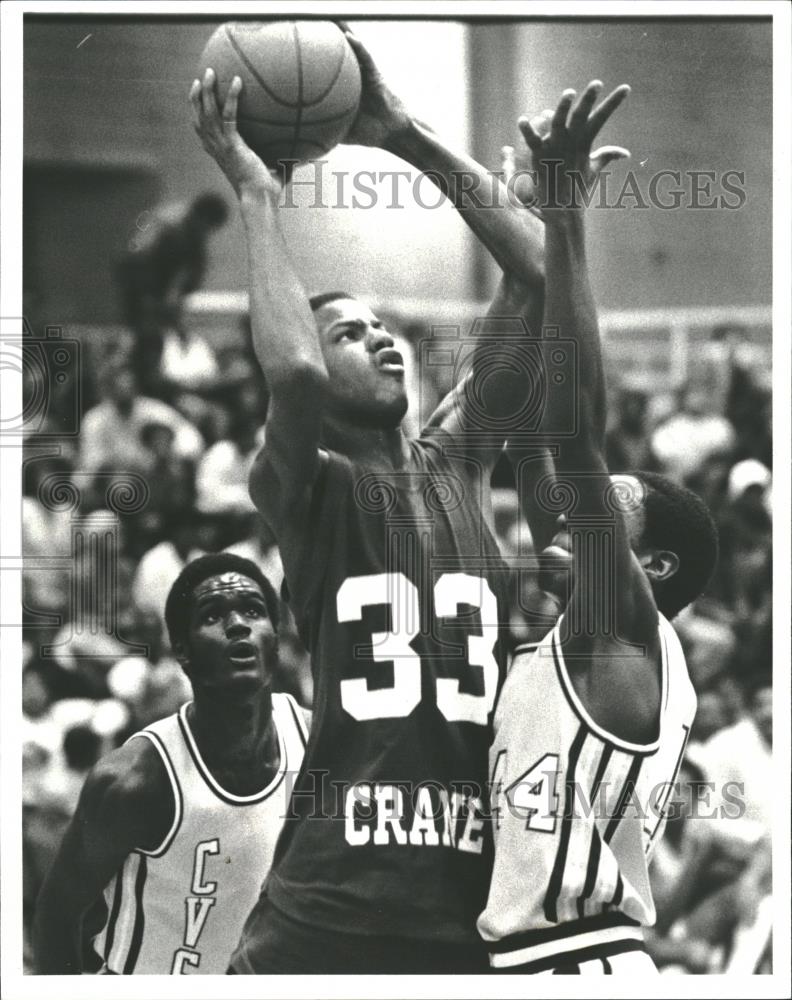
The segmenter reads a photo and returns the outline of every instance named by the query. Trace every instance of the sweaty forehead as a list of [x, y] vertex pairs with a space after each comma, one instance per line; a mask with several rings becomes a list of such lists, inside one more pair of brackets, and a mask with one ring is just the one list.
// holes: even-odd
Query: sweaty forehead
[[255, 593], [263, 597], [260, 585], [250, 578], [235, 571], [229, 571], [208, 578], [197, 585], [193, 593], [194, 598], [197, 602], [203, 597], [229, 593]]
[[363, 320], [368, 323], [376, 318], [367, 305], [355, 299], [342, 298], [332, 300], [319, 308], [315, 314], [320, 331], [324, 332], [339, 323]]

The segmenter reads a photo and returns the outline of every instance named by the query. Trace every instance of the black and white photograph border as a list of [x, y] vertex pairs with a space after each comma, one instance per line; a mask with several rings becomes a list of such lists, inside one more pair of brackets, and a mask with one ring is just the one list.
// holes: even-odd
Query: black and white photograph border
[[[750, 171], [751, 159], [772, 159], [772, 191], [766, 191], [772, 225], [772, 289], [768, 281], [769, 304], [735, 306], [736, 322], [764, 324], [771, 328], [773, 461], [772, 600], [775, 611], [772, 640], [773, 784], [775, 790], [772, 848], [772, 972], [767, 975], [700, 975], [670, 987], [684, 997], [787, 997], [792, 991], [790, 952], [790, 838], [791, 710], [789, 609], [792, 605], [790, 529], [790, 397], [792, 382], [792, 306], [788, 282], [792, 269], [792, 213], [789, 184], [792, 149], [790, 130], [792, 7], [781, 0], [610, 2], [488, 2], [481, 0], [438, 2], [266, 2], [113, 2], [22, 0], [0, 6], [1, 80], [0, 153], [0, 340], [14, 342], [26, 334], [26, 305], [23, 298], [23, 117], [26, 110], [24, 16], [133, 17], [144, 21], [170, 18], [227, 21], [238, 17], [324, 17], [364, 25], [365, 21], [482, 19], [492, 23], [536, 19], [546, 26], [564, 19], [679, 21], [688, 18], [766, 18], [772, 21], [772, 130], [762, 148], [741, 149], [734, 169]], [[25, 409], [21, 364], [4, 352], [0, 365], [0, 713], [2, 812], [0, 855], [0, 957], [3, 1000], [34, 1000], [55, 995], [75, 1000], [145, 998], [276, 997], [416, 997], [526, 997], [534, 987], [524, 975], [369, 975], [237, 977], [230, 987], [214, 976], [114, 977], [33, 975], [24, 967], [23, 894], [22, 668], [24, 660], [21, 612], [23, 606], [22, 485], [24, 433], [14, 422]], [[639, 982], [614, 976], [591, 984], [559, 976], [539, 989], [542, 995], [564, 997], [667, 997], [671, 981], [667, 975]], [[628, 332], [637, 314], [626, 309], [601, 318], [604, 332]], [[106, 488], [121, 505], [138, 503], [138, 483], [113, 481]], [[479, 255], [474, 266], [479, 300], [491, 289], [492, 273]], [[197, 292], [192, 305], [210, 317], [218, 302], [211, 292]], [[241, 314], [245, 303], [237, 292], [224, 298], [224, 307]], [[676, 315], [676, 330], [690, 319], [683, 309], [656, 310]], [[641, 80], [608, 79], [605, 92], [626, 81], [636, 90]], [[739, 145], [740, 119], [735, 115], [734, 134], [723, 139]], [[396, 197], [395, 180], [380, 192], [383, 199]], [[443, 324], [453, 312], [451, 306], [430, 319]], [[340, 182], [325, 190], [324, 198], [340, 197]], [[696, 180], [685, 179], [687, 195], [696, 198]], [[439, 106], [453, 107], [453, 94], [438, 97]], [[189, 118], [188, 80], [184, 82], [185, 118]], [[302, 206], [311, 194], [307, 182], [298, 197]], [[468, 244], [457, 244], [453, 250], [455, 263]], [[719, 318], [726, 309], [699, 312]], [[725, 88], [722, 100], [727, 107], [731, 97]], [[674, 73], [673, 56], [669, 53], [669, 75]], [[421, 418], [429, 414], [418, 399]], [[568, 85], [582, 87], [586, 81], [573, 80]], [[735, 182], [738, 200], [745, 194]], [[196, 140], [196, 157], [203, 155]]]

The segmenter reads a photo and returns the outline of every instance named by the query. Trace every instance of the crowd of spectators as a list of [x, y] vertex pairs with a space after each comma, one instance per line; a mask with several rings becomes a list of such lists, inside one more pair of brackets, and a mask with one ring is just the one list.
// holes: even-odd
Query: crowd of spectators
[[[189, 687], [168, 646], [162, 612], [170, 585], [187, 561], [202, 552], [229, 549], [257, 560], [278, 589], [284, 575], [273, 537], [250, 503], [247, 473], [265, 432], [267, 397], [245, 328], [228, 344], [217, 345], [190, 330], [169, 291], [166, 311], [156, 314], [156, 295], [147, 304], [129, 300], [130, 337], [103, 346], [83, 375], [84, 412], [79, 437], [40, 447], [58, 428], [58, 396], [54, 391], [45, 423], [27, 438], [23, 506], [24, 600], [23, 729], [26, 917], [30, 917], [38, 888], [74, 806], [85, 775], [99, 756], [141, 727], [174, 711], [189, 695]], [[612, 388], [608, 451], [611, 470], [655, 469], [686, 483], [706, 499], [720, 530], [720, 561], [707, 593], [675, 621], [699, 698], [699, 709], [671, 809], [668, 832], [654, 863], [658, 924], [649, 944], [659, 966], [689, 972], [719, 971], [738, 961], [760, 968], [767, 963], [771, 786], [772, 468], [769, 385], [740, 354], [740, 330], [720, 327], [711, 337], [714, 382], [673, 390], [626, 379]], [[308, 657], [285, 606], [277, 686], [310, 707], [313, 686]], [[507, 480], [496, 494], [496, 530], [507, 553], [526, 541], [514, 490]], [[142, 502], [115, 506], [113, 489], [132, 475], [144, 484]], [[197, 253], [189, 270], [178, 274], [181, 291], [194, 287], [204, 259]], [[205, 203], [199, 223], [206, 230], [223, 221], [215, 204]], [[125, 280], [142, 288], [146, 269], [129, 264]], [[189, 354], [189, 379], [179, 380], [178, 349]], [[110, 531], [113, 551], [84, 539], [105, 537]], [[512, 617], [515, 639], [521, 635], [518, 609]], [[77, 544], [92, 554], [76, 562]], [[154, 341], [159, 348], [150, 359], [144, 353]], [[64, 505], [63, 484], [75, 487]]]

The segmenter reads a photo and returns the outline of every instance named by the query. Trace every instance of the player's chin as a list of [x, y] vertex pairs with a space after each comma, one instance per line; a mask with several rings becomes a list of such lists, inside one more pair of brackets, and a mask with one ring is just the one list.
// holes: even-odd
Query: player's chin
[[225, 696], [237, 700], [245, 700], [259, 695], [270, 684], [270, 678], [265, 677], [260, 669], [238, 669], [227, 674], [223, 679], [221, 687]]
[[379, 425], [385, 428], [392, 428], [398, 426], [406, 414], [409, 402], [403, 386], [394, 381], [390, 391], [378, 393], [376, 404], [372, 408], [372, 417]]
[[269, 674], [262, 662], [260, 655], [257, 655], [243, 659], [227, 658], [227, 668], [224, 674], [223, 680], [230, 685], [241, 686], [249, 685], [254, 686], [262, 686], [267, 682]]

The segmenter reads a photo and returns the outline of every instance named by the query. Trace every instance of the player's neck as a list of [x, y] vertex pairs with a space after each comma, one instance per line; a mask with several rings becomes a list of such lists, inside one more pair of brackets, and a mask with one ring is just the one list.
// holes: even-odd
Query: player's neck
[[323, 425], [322, 442], [325, 446], [344, 455], [354, 462], [372, 468], [390, 469], [403, 467], [408, 462], [410, 453], [407, 440], [400, 426], [393, 428], [362, 427], [337, 417], [326, 418]]
[[272, 711], [270, 690], [262, 691], [258, 697], [243, 701], [219, 698], [216, 691], [195, 690], [193, 703], [188, 709], [188, 720], [202, 758], [221, 785], [231, 792], [250, 794], [267, 785], [267, 775], [279, 766], [279, 746]]

